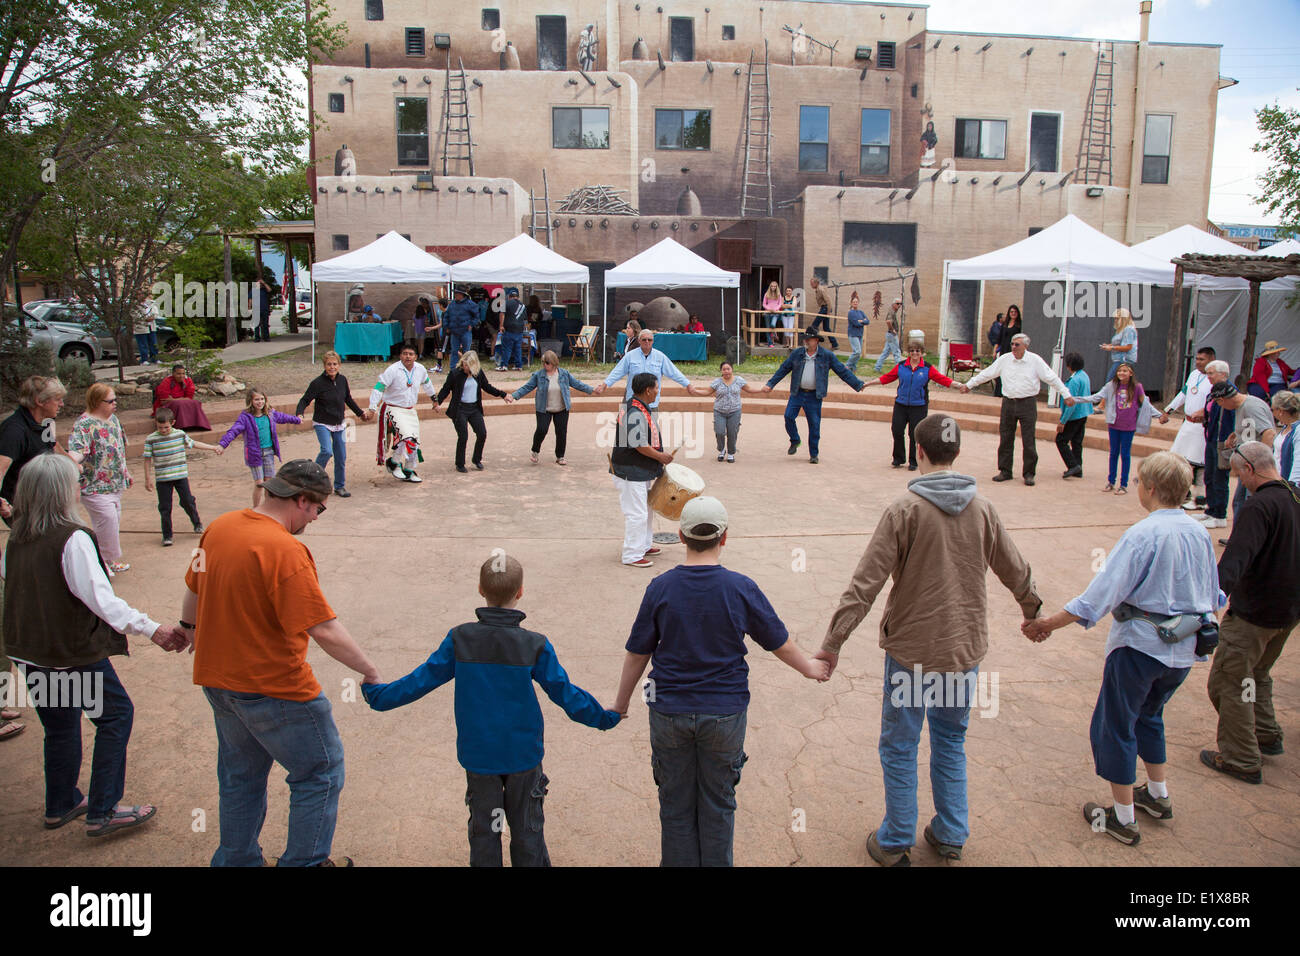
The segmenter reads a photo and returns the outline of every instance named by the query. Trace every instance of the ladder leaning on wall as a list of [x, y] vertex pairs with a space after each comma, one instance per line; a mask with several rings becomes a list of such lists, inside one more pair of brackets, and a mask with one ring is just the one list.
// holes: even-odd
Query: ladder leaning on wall
[[762, 63], [756, 65], [754, 52], [751, 48], [747, 77], [744, 164], [740, 216], [744, 218], [755, 216], [771, 217], [773, 213], [770, 142], [771, 110], [770, 106], [767, 41], [765, 39]]
[[466, 76], [462, 59], [458, 57], [458, 70], [453, 72], [450, 67], [450, 53], [448, 53], [445, 76], [444, 101], [444, 129], [442, 163], [442, 176], [452, 175], [448, 166], [468, 163], [468, 175], [474, 176], [473, 142], [471, 138], [469, 106], [467, 92]]
[[[530, 212], [529, 234], [531, 238], [543, 244], [549, 249], [553, 249], [553, 234], [548, 182], [545, 169], [542, 169], [542, 194], [539, 198], [531, 188], [529, 192]], [[556, 303], [556, 286], [552, 285], [548, 287], [535, 287], [534, 292], [540, 292], [542, 288], [548, 289], [548, 301], [544, 304], [548, 307]]]
[[1080, 172], [1079, 181], [1086, 184], [1112, 185], [1113, 138], [1112, 134], [1114, 47], [1112, 42], [1099, 42], [1092, 86], [1085, 115], [1076, 166]]

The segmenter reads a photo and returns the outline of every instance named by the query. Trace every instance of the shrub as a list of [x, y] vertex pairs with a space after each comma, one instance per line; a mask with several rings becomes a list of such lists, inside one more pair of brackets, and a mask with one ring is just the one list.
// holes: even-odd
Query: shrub
[[83, 389], [88, 388], [97, 380], [89, 364], [79, 358], [70, 358], [68, 359], [56, 359], [55, 364], [55, 374], [68, 389]]
[[218, 351], [202, 348], [206, 338], [205, 322], [201, 319], [176, 318], [172, 322], [180, 343], [180, 360], [184, 362], [189, 376], [198, 384], [207, 383], [220, 376], [224, 372], [223, 362]]
[[54, 370], [54, 358], [50, 348], [46, 343], [29, 344], [28, 338], [15, 323], [6, 322], [0, 330], [0, 399], [7, 403], [17, 402], [19, 388], [24, 380], [32, 375], [51, 375]]

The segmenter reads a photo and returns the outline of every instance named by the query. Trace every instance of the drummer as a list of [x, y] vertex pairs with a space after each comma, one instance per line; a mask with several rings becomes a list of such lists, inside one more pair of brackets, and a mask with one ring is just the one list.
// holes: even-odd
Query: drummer
[[[1204, 467], [1206, 446], [1203, 422], [1211, 384], [1205, 372], [1206, 365], [1217, 357], [1213, 347], [1206, 346], [1197, 350], [1194, 367], [1182, 389], [1166, 407], [1158, 419], [1162, 424], [1169, 422], [1170, 412], [1182, 408], [1185, 419], [1181, 425], [1172, 445], [1171, 450], [1188, 461], [1194, 470], [1193, 486], [1203, 481], [1199, 476]], [[1187, 499], [1182, 506], [1187, 509], [1194, 508], [1194, 488], [1189, 488]]]
[[610, 469], [625, 519], [625, 534], [622, 552], [622, 564], [646, 569], [654, 565], [649, 556], [660, 553], [660, 549], [653, 546], [652, 517], [648, 501], [649, 488], [674, 458], [663, 452], [659, 431], [650, 410], [658, 399], [659, 387], [657, 376], [650, 372], [639, 372], [631, 380], [632, 396], [620, 412]]

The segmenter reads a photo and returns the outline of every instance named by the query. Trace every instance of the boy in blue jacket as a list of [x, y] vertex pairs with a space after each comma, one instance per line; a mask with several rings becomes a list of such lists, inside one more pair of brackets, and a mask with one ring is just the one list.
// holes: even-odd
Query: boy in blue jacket
[[592, 695], [571, 683], [546, 636], [519, 627], [525, 613], [515, 608], [522, 595], [523, 569], [519, 562], [499, 549], [480, 568], [479, 592], [490, 605], [476, 609], [477, 621], [454, 627], [427, 661], [402, 679], [390, 683], [362, 685], [363, 695], [373, 710], [385, 711], [410, 703], [455, 678], [454, 710], [457, 728], [457, 754], [468, 780], [470, 866], [502, 866], [501, 819], [503, 815], [511, 831], [510, 853], [512, 866], [551, 866], [543, 834], [543, 801], [549, 781], [542, 770], [544, 720], [531, 682], [535, 681], [572, 720], [604, 731], [613, 727], [621, 720], [620, 713], [604, 709]]

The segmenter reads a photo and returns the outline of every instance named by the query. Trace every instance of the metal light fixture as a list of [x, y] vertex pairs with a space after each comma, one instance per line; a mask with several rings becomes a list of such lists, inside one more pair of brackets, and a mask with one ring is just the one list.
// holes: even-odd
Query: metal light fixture
[[437, 49], [450, 49], [451, 45], [450, 35], [445, 33], [435, 33], [433, 36], [434, 47]]
[[1090, 198], [1098, 198], [1104, 195], [1104, 189], [1099, 186], [1091, 186], [1086, 191], [1086, 195]]

